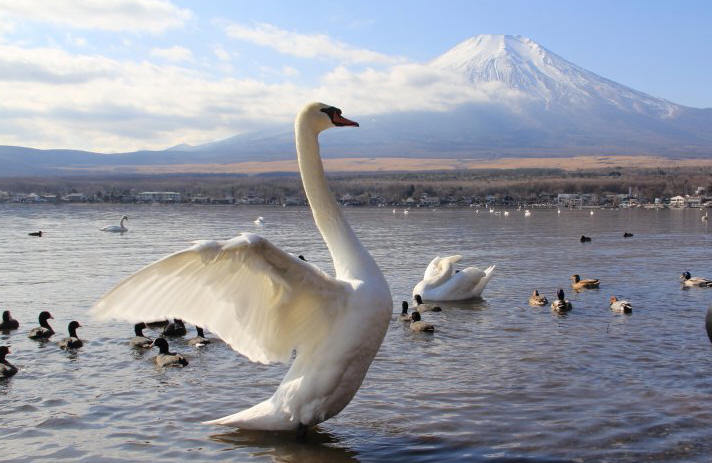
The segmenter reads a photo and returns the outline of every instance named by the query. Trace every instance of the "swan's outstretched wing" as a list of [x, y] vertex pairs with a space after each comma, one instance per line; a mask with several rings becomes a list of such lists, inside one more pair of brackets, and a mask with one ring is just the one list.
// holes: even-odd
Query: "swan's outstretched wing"
[[243, 234], [228, 241], [204, 241], [153, 263], [126, 279], [96, 303], [91, 311], [102, 318], [117, 318], [135, 322], [176, 317], [209, 329], [251, 360], [265, 363], [289, 360], [293, 350], [308, 349], [325, 336], [347, 302], [351, 290], [350, 286], [323, 273], [314, 266], [278, 249], [267, 240], [254, 234]]

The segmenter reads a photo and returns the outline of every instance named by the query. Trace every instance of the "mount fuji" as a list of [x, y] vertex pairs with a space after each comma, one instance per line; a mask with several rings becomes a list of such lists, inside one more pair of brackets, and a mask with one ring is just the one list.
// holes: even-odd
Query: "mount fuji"
[[[508, 35], [478, 35], [462, 42], [420, 68], [442, 79], [452, 95], [479, 94], [482, 98], [456, 98], [442, 110], [425, 109], [358, 114], [344, 106], [348, 116], [363, 123], [359, 130], [327, 131], [322, 136], [322, 144], [330, 157], [392, 157], [469, 159], [505, 157], [540, 157], [586, 155], [652, 155], [676, 158], [706, 157], [712, 155], [712, 108], [700, 109], [683, 106], [624, 86], [571, 63], [528, 38]], [[7, 174], [48, 173], [67, 166], [83, 169], [111, 165], [193, 164], [294, 159], [292, 124], [284, 124], [198, 146], [179, 145], [164, 151], [102, 156], [84, 152], [52, 150], [44, 151], [13, 147], [0, 147], [0, 166], [17, 166], [18, 171], [6, 170]], [[18, 153], [24, 153], [23, 164], [18, 162]]]

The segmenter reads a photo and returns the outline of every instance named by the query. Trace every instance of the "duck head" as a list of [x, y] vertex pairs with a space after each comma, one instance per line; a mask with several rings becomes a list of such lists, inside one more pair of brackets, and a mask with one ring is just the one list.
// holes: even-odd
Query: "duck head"
[[419, 312], [417, 311], [413, 311], [411, 315], [411, 317], [412, 321], [416, 322], [421, 320], [421, 317]]
[[5, 310], [4, 312], [3, 310], [2, 318], [3, 322], [9, 322], [11, 318], [10, 316], [10, 312], [9, 310]]
[[580, 276], [577, 274], [575, 274], [571, 276], [571, 278], [573, 282], [578, 283], [580, 280]]
[[415, 297], [414, 297], [417, 304], [418, 305], [422, 304], [424, 302], [419, 294], [416, 294]]
[[204, 338], [204, 332], [202, 327], [196, 326], [196, 329], [198, 337]]
[[402, 301], [402, 310], [401, 314], [403, 315], [407, 315], [408, 310], [409, 306], [407, 302], [406, 301]]
[[49, 326], [47, 320], [49, 319], [53, 319], [52, 315], [47, 311], [42, 311], [39, 315], [39, 322], [40, 326], [44, 327], [49, 328]]
[[167, 354], [169, 353], [168, 348], [168, 343], [164, 338], [160, 337], [159, 337], [155, 339], [151, 345], [151, 348], [155, 346], [159, 348], [161, 354]]
[[564, 291], [561, 287], [557, 292], [557, 299], [563, 301], [564, 301], [565, 296]]
[[81, 327], [80, 323], [76, 321], [71, 321], [68, 326], [68, 330], [70, 337], [74, 337], [74, 338], [78, 337], [76, 333], [76, 329], [80, 327]]
[[143, 337], [143, 335], [142, 330], [146, 328], [147, 326], [145, 322], [141, 322], [134, 325], [134, 327], [135, 335], [138, 337]]
[[686, 271], [682, 273], [680, 278], [684, 280], [688, 280], [691, 279], [691, 273], [688, 271]]
[[0, 362], [2, 362], [5, 360], [5, 356], [10, 353], [11, 353], [9, 348], [10, 347], [2, 345], [4, 346], [0, 346]]

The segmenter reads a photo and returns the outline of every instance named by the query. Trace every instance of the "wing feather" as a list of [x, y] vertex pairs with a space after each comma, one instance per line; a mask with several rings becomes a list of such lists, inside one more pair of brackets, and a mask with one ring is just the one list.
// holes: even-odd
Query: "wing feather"
[[145, 267], [123, 281], [98, 301], [91, 310], [101, 318], [116, 318], [134, 322], [153, 320], [175, 317], [209, 329], [251, 360], [265, 363], [288, 360], [293, 350], [309, 348], [325, 336], [347, 302], [352, 289], [347, 283], [332, 278], [314, 266], [278, 249], [267, 240], [254, 234], [243, 234], [228, 241], [202, 241], [185, 250], [173, 254]]

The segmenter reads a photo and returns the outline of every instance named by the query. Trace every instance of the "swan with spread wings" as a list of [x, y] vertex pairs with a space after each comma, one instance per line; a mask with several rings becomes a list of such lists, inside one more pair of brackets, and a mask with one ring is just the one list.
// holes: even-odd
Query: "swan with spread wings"
[[104, 318], [116, 318], [135, 322], [176, 317], [210, 330], [224, 340], [235, 350], [256, 363], [288, 362], [295, 350], [296, 355], [289, 370], [273, 395], [256, 406], [207, 423], [230, 425], [245, 429], [272, 430], [289, 430], [317, 424], [337, 414], [348, 404], [359, 388], [371, 363], [381, 344], [391, 317], [392, 303], [389, 287], [376, 263], [360, 242], [345, 219], [327, 184], [319, 151], [318, 136], [321, 131], [337, 126], [359, 126], [343, 116], [338, 108], [319, 103], [306, 105], [296, 118], [295, 131], [298, 161], [304, 187], [316, 224], [331, 254], [335, 270], [334, 278], [315, 266], [281, 250], [264, 238], [248, 232], [227, 241], [203, 241], [149, 265], [123, 281], [95, 304], [93, 312]]

